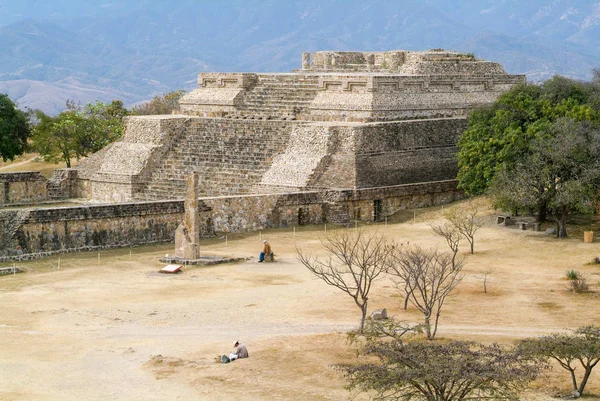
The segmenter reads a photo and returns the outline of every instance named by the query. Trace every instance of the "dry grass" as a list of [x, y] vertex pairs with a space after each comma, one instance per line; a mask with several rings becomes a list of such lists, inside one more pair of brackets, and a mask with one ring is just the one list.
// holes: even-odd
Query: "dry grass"
[[[66, 163], [48, 163], [43, 161], [37, 153], [27, 153], [18, 157], [13, 161], [8, 161], [4, 162], [0, 160], [0, 172], [7, 173], [11, 172], [32, 171], [38, 171], [47, 178], [50, 178], [55, 169], [66, 168]], [[72, 162], [73, 167], [77, 165], [77, 159]]]
[[[130, 400], [198, 399], [203, 400], [304, 400], [349, 399], [342, 376], [331, 365], [354, 359], [355, 351], [346, 345], [344, 332], [357, 326], [360, 314], [351, 299], [310, 275], [295, 258], [296, 245], [324, 257], [319, 241], [325, 227], [303, 227], [296, 230], [264, 230], [260, 238], [268, 238], [277, 254], [278, 263], [255, 263], [262, 244], [257, 234], [229, 235], [227, 248], [223, 237], [205, 241], [200, 249], [207, 254], [252, 257], [248, 262], [210, 267], [189, 267], [180, 275], [160, 275], [157, 258], [171, 251], [172, 245], [133, 248], [131, 262], [129, 248], [100, 253], [86, 253], [61, 255], [59, 271], [57, 257], [21, 263], [28, 273], [0, 278], [0, 335], [3, 342], [0, 395], [1, 400], [70, 400], [93, 399]], [[456, 296], [448, 300], [441, 318], [439, 332], [440, 339], [469, 339], [486, 343], [498, 342], [508, 344], [523, 338], [599, 322], [600, 292], [597, 283], [600, 266], [588, 264], [600, 251], [598, 243], [584, 244], [581, 236], [559, 241], [544, 234], [488, 225], [477, 233], [474, 256], [462, 250], [459, 255], [465, 258], [465, 278]], [[403, 222], [364, 226], [368, 232], [379, 232], [395, 240], [428, 246], [446, 247], [442, 239], [432, 234], [428, 223], [441, 217], [441, 207], [421, 210], [417, 217]], [[402, 300], [390, 281], [377, 282], [370, 298], [370, 310], [386, 307], [391, 316], [416, 323], [422, 318], [414, 308], [402, 310]], [[555, 394], [568, 394], [569, 378], [557, 368], [535, 383], [523, 400], [550, 400]], [[572, 268], [591, 278], [592, 292], [584, 294], [569, 292], [563, 275]], [[237, 338], [248, 346], [251, 358], [224, 365], [213, 362], [217, 355], [228, 352]], [[600, 394], [600, 371], [593, 374], [588, 385], [591, 393]], [[488, 293], [484, 295], [480, 273], [493, 268], [488, 278]], [[495, 211], [487, 210], [490, 223]]]

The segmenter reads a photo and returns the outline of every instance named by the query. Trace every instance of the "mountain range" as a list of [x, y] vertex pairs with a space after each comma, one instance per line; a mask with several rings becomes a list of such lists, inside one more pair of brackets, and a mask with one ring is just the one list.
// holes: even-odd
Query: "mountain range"
[[119, 100], [131, 105], [172, 90], [195, 88], [197, 74], [202, 71], [237, 71], [280, 72], [300, 68], [302, 51], [335, 50], [423, 50], [441, 48], [473, 53], [479, 58], [500, 62], [509, 73], [525, 73], [530, 81], [540, 81], [558, 74], [580, 79], [589, 79], [593, 68], [600, 68], [600, 1], [570, 0], [355, 0], [164, 0], [0, 0], [0, 92], [6, 93], [22, 107], [39, 108], [52, 114], [62, 111], [68, 98], [83, 102]]

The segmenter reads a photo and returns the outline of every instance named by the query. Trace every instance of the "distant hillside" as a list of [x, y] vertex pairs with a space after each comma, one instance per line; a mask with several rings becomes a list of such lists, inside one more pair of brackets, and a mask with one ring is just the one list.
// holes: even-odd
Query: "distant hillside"
[[180, 0], [173, 2], [150, 0], [131, 0], [117, 2], [113, 0], [21, 0], [0, 5], [0, 91], [6, 92], [22, 106], [38, 107], [52, 114], [60, 111], [69, 97], [84, 102], [120, 98], [128, 105], [174, 89], [194, 87], [197, 73], [201, 71], [289, 71], [300, 66], [300, 52], [323, 50], [374, 50], [443, 48], [475, 53], [478, 57], [500, 62], [512, 73], [526, 73], [531, 80], [544, 80], [556, 73], [587, 80], [593, 67], [600, 67], [600, 1], [572, 0], [465, 0], [450, 2], [446, 0], [404, 1], [380, 0], [225, 0], [215, 1]]

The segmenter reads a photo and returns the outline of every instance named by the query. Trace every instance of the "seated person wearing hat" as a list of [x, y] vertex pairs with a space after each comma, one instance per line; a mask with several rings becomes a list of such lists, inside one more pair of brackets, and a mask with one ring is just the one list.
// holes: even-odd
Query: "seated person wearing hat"
[[265, 240], [263, 241], [264, 245], [264, 248], [262, 252], [260, 253], [259, 258], [259, 263], [264, 261], [265, 260], [265, 256], [268, 256], [272, 254], [271, 246], [270, 245], [267, 240]]

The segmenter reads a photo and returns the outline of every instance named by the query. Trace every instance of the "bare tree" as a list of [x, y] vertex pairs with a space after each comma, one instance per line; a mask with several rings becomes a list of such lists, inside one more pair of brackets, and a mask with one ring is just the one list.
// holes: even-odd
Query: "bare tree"
[[360, 332], [363, 329], [367, 313], [369, 293], [373, 282], [381, 276], [386, 271], [389, 256], [392, 250], [383, 236], [375, 234], [367, 234], [362, 231], [351, 232], [345, 231], [338, 231], [328, 235], [321, 240], [322, 245], [329, 253], [329, 257], [324, 260], [308, 255], [297, 249], [297, 258], [310, 272], [330, 285], [336, 287], [352, 297], [354, 301], [361, 311]]
[[478, 204], [470, 200], [466, 205], [450, 209], [445, 215], [445, 216], [449, 223], [455, 227], [462, 236], [466, 238], [470, 245], [470, 251], [472, 255], [474, 252], [475, 233], [483, 226], [480, 220], [480, 208]]
[[475, 277], [483, 282], [483, 285], [484, 293], [487, 293], [487, 283], [489, 278], [487, 277], [491, 274], [494, 273], [495, 270], [491, 268], [485, 270]]
[[453, 254], [452, 259], [452, 266], [455, 266], [456, 256], [459, 250], [459, 246], [462, 236], [460, 232], [455, 225], [447, 221], [443, 224], [431, 224], [430, 226], [433, 232], [437, 235], [443, 237], [446, 241]]
[[411, 304], [421, 311], [424, 316], [424, 328], [428, 339], [434, 339], [436, 334], [441, 310], [445, 300], [462, 280], [461, 272], [463, 267], [462, 260], [452, 264], [452, 259], [448, 254], [442, 253], [434, 249], [430, 250], [424, 250], [419, 247], [415, 247], [403, 249], [395, 247], [393, 256], [390, 260], [390, 265], [387, 272], [393, 276], [397, 288], [402, 291]]

